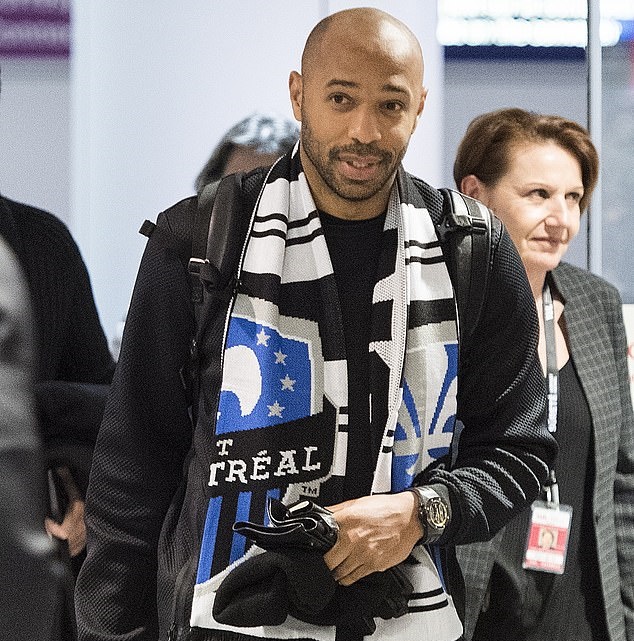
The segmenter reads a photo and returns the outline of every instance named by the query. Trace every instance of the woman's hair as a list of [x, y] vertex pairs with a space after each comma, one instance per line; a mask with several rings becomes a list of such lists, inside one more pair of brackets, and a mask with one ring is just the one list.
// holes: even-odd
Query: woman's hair
[[586, 129], [574, 121], [555, 115], [543, 115], [517, 108], [507, 108], [479, 115], [469, 125], [465, 134], [458, 147], [453, 170], [454, 180], [459, 190], [463, 177], [473, 174], [486, 185], [492, 187], [508, 172], [511, 153], [518, 145], [548, 142], [553, 142], [567, 151], [578, 160], [581, 170], [584, 194], [580, 202], [580, 208], [582, 212], [586, 209], [598, 179], [599, 160], [597, 152]]
[[260, 113], [255, 113], [240, 121], [228, 130], [219, 142], [205, 165], [198, 176], [195, 183], [196, 190], [200, 192], [205, 185], [223, 177], [225, 168], [232, 152], [236, 147], [250, 149], [256, 154], [277, 154], [282, 155], [292, 148], [299, 137], [299, 127], [293, 120]]

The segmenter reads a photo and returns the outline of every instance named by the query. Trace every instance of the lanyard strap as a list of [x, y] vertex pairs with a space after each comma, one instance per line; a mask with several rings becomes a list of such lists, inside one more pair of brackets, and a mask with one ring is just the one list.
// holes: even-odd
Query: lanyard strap
[[551, 433], [555, 433], [557, 428], [558, 383], [558, 374], [556, 348], [555, 326], [554, 313], [554, 305], [549, 285], [545, 282], [542, 294], [544, 329], [545, 335], [547, 382], [548, 410], [548, 428]]
[[[556, 343], [554, 309], [553, 299], [549, 285], [545, 281], [542, 293], [543, 317], [546, 353], [547, 389], [548, 406], [547, 419], [548, 430], [554, 434], [557, 429], [558, 385], [559, 372], [557, 366]], [[546, 487], [547, 503], [559, 504], [559, 494], [554, 469], [551, 469]]]

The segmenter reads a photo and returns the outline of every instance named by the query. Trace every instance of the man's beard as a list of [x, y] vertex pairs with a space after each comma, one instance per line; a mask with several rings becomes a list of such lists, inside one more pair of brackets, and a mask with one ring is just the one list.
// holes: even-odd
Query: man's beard
[[[302, 114], [301, 139], [301, 144], [305, 153], [328, 188], [340, 198], [354, 202], [358, 202], [370, 199], [382, 190], [392, 179], [407, 149], [406, 145], [396, 157], [390, 152], [380, 149], [376, 145], [357, 143], [331, 149], [326, 151], [313, 135], [312, 130], [304, 114]], [[335, 169], [341, 153], [349, 153], [361, 156], [371, 156], [380, 159], [379, 165], [381, 170], [376, 178], [372, 182], [362, 181], [356, 182], [338, 174]]]

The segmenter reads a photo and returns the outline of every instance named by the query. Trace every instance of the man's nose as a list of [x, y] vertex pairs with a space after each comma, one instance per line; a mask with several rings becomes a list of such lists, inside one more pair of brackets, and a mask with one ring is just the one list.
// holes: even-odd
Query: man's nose
[[372, 109], [364, 107], [360, 107], [351, 114], [351, 120], [349, 130], [349, 136], [353, 139], [363, 144], [369, 144], [377, 141], [381, 139], [381, 135], [377, 116]]

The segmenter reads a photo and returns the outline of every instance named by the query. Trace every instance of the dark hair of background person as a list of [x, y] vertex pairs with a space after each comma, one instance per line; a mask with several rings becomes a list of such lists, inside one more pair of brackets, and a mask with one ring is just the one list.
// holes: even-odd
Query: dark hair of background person
[[552, 141], [573, 155], [580, 163], [584, 193], [579, 205], [581, 210], [585, 212], [598, 179], [599, 165], [598, 155], [587, 131], [578, 123], [556, 115], [542, 115], [515, 108], [506, 108], [480, 115], [471, 122], [458, 148], [454, 162], [453, 173], [455, 184], [459, 185], [465, 176], [474, 175], [487, 186], [494, 186], [499, 179], [507, 173], [511, 148], [526, 143], [537, 143]]
[[[228, 130], [217, 145], [195, 181], [196, 192], [200, 193], [205, 185], [219, 179], [235, 170], [241, 170], [245, 171], [270, 164], [278, 157], [284, 154], [295, 144], [299, 137], [299, 128], [295, 121], [269, 114], [255, 112], [237, 123]], [[240, 166], [232, 169], [232, 157], [238, 150], [244, 150], [248, 152], [248, 158], [242, 158]]]

